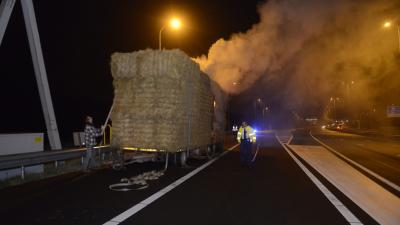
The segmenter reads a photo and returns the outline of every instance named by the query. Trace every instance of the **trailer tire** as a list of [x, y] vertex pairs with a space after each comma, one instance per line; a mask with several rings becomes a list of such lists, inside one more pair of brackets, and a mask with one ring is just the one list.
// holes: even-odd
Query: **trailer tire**
[[213, 144], [208, 146], [207, 146], [206, 150], [206, 154], [209, 159], [213, 158], [214, 156], [216, 147], [215, 144]]
[[178, 165], [183, 167], [187, 166], [186, 161], [187, 163], [187, 152], [185, 151], [183, 151], [175, 154], [177, 154], [177, 163]]
[[115, 149], [113, 155], [113, 159], [112, 168], [117, 171], [120, 171], [126, 169], [125, 165], [124, 164], [124, 155], [123, 151], [119, 149]]

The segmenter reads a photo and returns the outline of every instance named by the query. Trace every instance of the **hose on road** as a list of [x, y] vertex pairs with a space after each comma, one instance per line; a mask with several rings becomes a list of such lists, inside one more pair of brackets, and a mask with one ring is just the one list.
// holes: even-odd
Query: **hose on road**
[[255, 160], [259, 150], [259, 144], [257, 144], [256, 151], [253, 157], [251, 162], [253, 163]]
[[109, 189], [115, 191], [122, 191], [141, 190], [146, 188], [150, 186], [149, 185], [148, 181], [152, 180], [156, 180], [163, 176], [165, 172], [165, 170], [158, 171], [154, 170], [151, 170], [153, 171], [146, 172], [136, 176], [129, 178], [122, 178], [119, 183], [109, 185]]
[[[123, 191], [140, 190], [145, 189], [150, 186], [149, 185], [148, 181], [152, 180], [156, 180], [163, 176], [168, 167], [168, 156], [169, 156], [168, 152], [167, 152], [165, 160], [165, 166], [163, 170], [158, 170], [160, 171], [155, 170], [149, 171], [130, 178], [122, 178], [119, 183], [117, 183], [109, 185], [109, 189], [115, 191]], [[120, 160], [121, 161], [113, 163], [113, 169], [118, 170], [125, 168], [125, 166], [124, 162]]]
[[[165, 167], [164, 169], [159, 171], [155, 170], [149, 171], [130, 178], [122, 178], [119, 183], [117, 183], [109, 185], [109, 189], [115, 191], [123, 191], [123, 192], [135, 190], [140, 190], [145, 189], [149, 187], [149, 183], [148, 181], [160, 179], [159, 178], [164, 175], [168, 167], [168, 152], [166, 155], [166, 162]], [[114, 164], [113, 162], [113, 169], [118, 170], [120, 170], [124, 168], [124, 163], [119, 162], [115, 162]], [[207, 156], [209, 160], [215, 156], [215, 151], [211, 156], [206, 150]], [[186, 168], [191, 168], [193, 167], [186, 165], [188, 164], [184, 164], [183, 167]], [[254, 161], [258, 151], [258, 147], [257, 145], [257, 150], [253, 159], [253, 161]]]

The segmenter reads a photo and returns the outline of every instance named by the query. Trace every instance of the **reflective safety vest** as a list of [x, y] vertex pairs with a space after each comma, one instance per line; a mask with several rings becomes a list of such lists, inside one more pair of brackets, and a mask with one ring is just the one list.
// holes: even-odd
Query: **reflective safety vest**
[[244, 129], [241, 125], [237, 134], [237, 141], [240, 142], [241, 142], [241, 140], [246, 139], [251, 140], [249, 141], [255, 143], [256, 141], [256, 136], [255, 132], [253, 128], [249, 126], [244, 127]]

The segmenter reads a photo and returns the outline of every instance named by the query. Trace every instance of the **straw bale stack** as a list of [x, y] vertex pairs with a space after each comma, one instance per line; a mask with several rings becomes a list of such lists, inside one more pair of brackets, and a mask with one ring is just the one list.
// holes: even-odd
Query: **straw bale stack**
[[225, 136], [226, 118], [226, 109], [227, 105], [226, 104], [228, 101], [228, 96], [222, 89], [215, 81], [211, 80], [211, 91], [213, 94], [215, 102], [213, 124], [213, 143], [223, 143], [224, 141]]
[[173, 152], [206, 145], [210, 143], [213, 120], [213, 97], [209, 77], [201, 73], [198, 65], [180, 50], [144, 50], [130, 53], [114, 53], [111, 58], [111, 69], [114, 80], [114, 108], [111, 116], [113, 123], [113, 136], [112, 145], [121, 148], [127, 147], [162, 150]]

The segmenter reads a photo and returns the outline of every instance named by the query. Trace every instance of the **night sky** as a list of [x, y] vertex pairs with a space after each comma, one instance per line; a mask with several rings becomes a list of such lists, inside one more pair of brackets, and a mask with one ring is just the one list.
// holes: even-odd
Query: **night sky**
[[[185, 27], [178, 34], [165, 30], [163, 34], [163, 46], [168, 49], [179, 48], [192, 57], [206, 54], [211, 45], [220, 38], [229, 38], [232, 33], [243, 32], [259, 21], [257, 5], [260, 1], [252, 0], [241, 1], [237, 0], [155, 1], [151, 0], [143, 1], [113, 0], [66, 1], [35, 0], [34, 4], [45, 63], [57, 121], [62, 141], [72, 141], [72, 131], [81, 130], [83, 126], [83, 119], [86, 114], [93, 115], [97, 126], [104, 121], [112, 103], [113, 93], [109, 64], [111, 52], [127, 52], [158, 47], [158, 33], [169, 14], [177, 14], [183, 17]], [[45, 132], [46, 130], [30, 54], [20, 3], [17, 1], [0, 48], [0, 63], [1, 73], [0, 94], [2, 101], [0, 133], [24, 132]]]
[[[112, 52], [131, 52], [149, 48], [157, 49], [159, 29], [174, 15], [182, 19], [183, 27], [178, 31], [164, 30], [162, 40], [163, 48], [172, 49], [179, 48], [197, 61], [203, 70], [225, 90], [230, 93], [228, 121], [236, 124], [245, 119], [257, 127], [257, 118], [266, 106], [269, 110], [266, 118], [273, 128], [293, 126], [293, 118], [322, 117], [330, 120], [327, 113], [332, 107], [332, 99], [339, 99], [336, 106], [342, 119], [374, 121], [374, 126], [391, 126], [393, 121], [386, 117], [386, 106], [400, 105], [400, 50], [395, 23], [400, 23], [400, 2], [396, 0], [339, 0], [335, 1], [315, 0], [271, 0], [267, 1], [249, 0], [203, 0], [181, 1], [176, 0], [148, 1], [109, 0], [67, 1], [35, 0], [34, 3], [45, 63], [57, 121], [63, 144], [72, 140], [72, 132], [82, 130], [84, 115], [93, 115], [96, 125], [103, 123], [112, 104], [113, 90], [109, 63]], [[0, 62], [1, 74], [0, 95], [2, 100], [0, 133], [23, 132], [46, 132], [20, 4], [18, 0], [0, 47]], [[383, 27], [384, 21], [392, 21], [392, 27]]]

